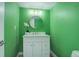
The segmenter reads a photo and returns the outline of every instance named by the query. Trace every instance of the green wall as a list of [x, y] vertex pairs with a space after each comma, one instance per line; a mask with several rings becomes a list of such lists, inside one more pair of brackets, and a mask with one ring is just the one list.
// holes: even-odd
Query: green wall
[[[19, 33], [20, 41], [20, 51], [24, 50], [23, 49], [23, 36], [25, 32], [26, 30], [27, 32], [27, 27], [25, 30], [24, 23], [24, 22], [28, 22], [28, 19], [29, 21], [32, 16], [30, 16], [28, 12], [30, 11], [28, 10], [38, 10], [36, 9], [32, 9], [20, 8], [20, 20], [19, 25], [20, 23], [19, 31], [20, 35]], [[35, 31], [43, 32], [43, 31], [47, 33], [48, 34], [50, 34], [50, 11], [48, 10], [41, 10], [43, 14], [42, 15], [41, 17], [43, 21], [44, 25], [41, 29], [42, 30], [36, 29], [38, 30], [32, 30], [34, 29], [30, 28], [29, 29], [30, 32]]]
[[50, 10], [51, 12], [50, 11], [51, 15], [50, 13], [51, 17], [50, 23], [51, 29], [50, 33], [51, 35], [51, 39], [52, 37], [51, 42], [51, 48], [57, 55], [58, 56], [71, 56], [72, 51], [75, 50], [79, 50], [79, 3], [72, 3], [68, 2], [70, 3], [58, 3]]
[[[7, 2], [9, 3], [5, 3], [5, 21], [4, 21], [5, 23], [4, 28], [5, 26], [5, 56], [7, 57], [16, 56], [16, 55], [18, 51], [19, 35], [19, 8], [17, 4], [15, 3], [9, 2], [11, 3]], [[15, 29], [16, 26], [16, 31]]]

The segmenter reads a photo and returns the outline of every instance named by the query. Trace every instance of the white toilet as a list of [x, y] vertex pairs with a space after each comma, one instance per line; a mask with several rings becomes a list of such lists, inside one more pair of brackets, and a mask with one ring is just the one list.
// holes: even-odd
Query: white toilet
[[73, 51], [72, 52], [71, 57], [79, 57], [79, 50], [75, 50]]

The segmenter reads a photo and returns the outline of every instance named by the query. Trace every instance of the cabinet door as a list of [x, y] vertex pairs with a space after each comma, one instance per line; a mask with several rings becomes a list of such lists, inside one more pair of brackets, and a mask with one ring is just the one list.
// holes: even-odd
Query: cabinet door
[[24, 54], [24, 57], [32, 57], [32, 46], [24, 46], [24, 52], [23, 50]]
[[50, 48], [48, 43], [47, 42], [43, 42], [42, 45], [42, 56], [45, 57], [49, 57], [50, 53]]
[[45, 57], [49, 57], [50, 55], [50, 39], [49, 41], [48, 37], [44, 37], [42, 41], [42, 56]]
[[39, 42], [35, 42], [37, 43], [33, 43], [33, 57], [41, 57], [41, 43]]
[[24, 40], [23, 51], [24, 57], [32, 57], [33, 53], [32, 55], [32, 39], [27, 38]]
[[38, 37], [34, 37], [33, 42], [33, 57], [41, 57], [41, 39], [37, 36]]

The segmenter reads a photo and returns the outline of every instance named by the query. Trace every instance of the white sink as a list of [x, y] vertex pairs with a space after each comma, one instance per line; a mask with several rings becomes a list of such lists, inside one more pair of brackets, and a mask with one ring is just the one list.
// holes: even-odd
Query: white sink
[[29, 36], [45, 36], [47, 34], [44, 32], [25, 32], [25, 37], [26, 35]]

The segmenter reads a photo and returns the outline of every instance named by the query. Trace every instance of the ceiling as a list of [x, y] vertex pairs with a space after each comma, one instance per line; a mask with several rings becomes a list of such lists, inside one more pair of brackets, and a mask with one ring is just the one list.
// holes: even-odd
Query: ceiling
[[20, 7], [29, 8], [42, 9], [48, 9], [52, 8], [55, 4], [55, 2], [20, 2], [18, 3]]

